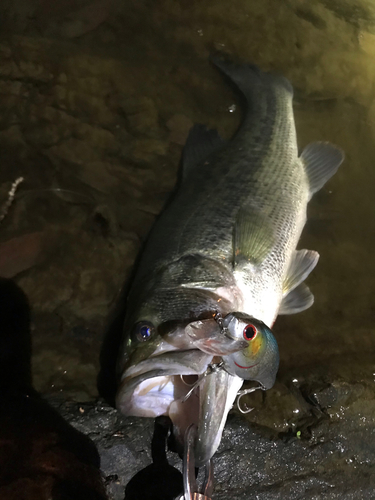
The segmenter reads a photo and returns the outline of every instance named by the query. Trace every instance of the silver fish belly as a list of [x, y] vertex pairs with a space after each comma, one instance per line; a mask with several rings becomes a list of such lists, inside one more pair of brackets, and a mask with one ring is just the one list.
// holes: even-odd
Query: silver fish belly
[[[247, 111], [239, 131], [229, 143], [222, 141], [216, 132], [197, 126], [192, 129], [184, 149], [182, 178], [178, 190], [153, 227], [143, 253], [127, 302], [127, 315], [124, 326], [124, 341], [118, 364], [120, 383], [117, 396], [117, 406], [124, 414], [146, 416], [169, 414], [174, 422], [177, 434], [182, 440], [186, 426], [194, 421], [199, 425], [196, 449], [197, 465], [207, 462], [217, 449], [228, 412], [244, 379], [257, 380], [265, 389], [273, 386], [278, 366], [277, 342], [268, 328], [257, 330], [252, 323], [252, 317], [270, 327], [278, 314], [289, 314], [301, 311], [312, 305], [314, 297], [303, 282], [317, 263], [318, 252], [296, 249], [306, 218], [306, 207], [311, 196], [336, 172], [344, 157], [341, 150], [327, 143], [310, 144], [299, 157], [292, 105], [292, 88], [287, 79], [262, 72], [253, 66], [236, 66], [216, 59], [215, 64], [235, 83], [246, 98]], [[217, 317], [242, 318], [235, 338], [226, 336], [221, 324], [216, 328]], [[180, 375], [195, 375], [200, 381], [192, 392]], [[188, 335], [194, 322], [194, 332], [202, 326], [201, 334]], [[234, 353], [233, 344], [241, 347], [240, 355]], [[210, 336], [207, 342], [203, 339], [206, 329]]]

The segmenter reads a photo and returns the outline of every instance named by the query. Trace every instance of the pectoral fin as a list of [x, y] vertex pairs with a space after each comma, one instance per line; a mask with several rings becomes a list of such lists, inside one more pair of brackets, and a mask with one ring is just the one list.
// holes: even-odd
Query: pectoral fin
[[234, 266], [248, 262], [256, 266], [260, 264], [271, 251], [275, 242], [275, 237], [273, 228], [270, 219], [260, 211], [248, 205], [241, 208], [238, 213], [235, 224], [233, 237], [234, 261]]

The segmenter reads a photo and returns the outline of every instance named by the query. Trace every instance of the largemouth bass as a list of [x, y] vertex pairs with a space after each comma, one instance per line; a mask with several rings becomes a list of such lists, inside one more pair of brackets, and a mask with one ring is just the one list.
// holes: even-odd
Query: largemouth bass
[[186, 427], [194, 421], [198, 426], [195, 456], [197, 466], [207, 463], [218, 447], [227, 416], [244, 379], [258, 381], [264, 390], [274, 385], [279, 359], [277, 343], [270, 329], [278, 314], [296, 313], [313, 305], [313, 295], [303, 282], [317, 263], [318, 252], [296, 249], [306, 218], [306, 206], [311, 197], [336, 172], [344, 157], [341, 150], [327, 143], [309, 144], [299, 157], [292, 105], [292, 86], [285, 78], [265, 73], [252, 66], [238, 66], [215, 59], [215, 64], [234, 82], [246, 98], [247, 111], [239, 130], [231, 141], [226, 143], [213, 131], [198, 125], [192, 129], [184, 149], [181, 182], [174, 196], [155, 224], [148, 238], [128, 299], [123, 342], [118, 365], [120, 380], [117, 396], [117, 407], [126, 415], [155, 417], [164, 413], [172, 418], [176, 434], [182, 441]]

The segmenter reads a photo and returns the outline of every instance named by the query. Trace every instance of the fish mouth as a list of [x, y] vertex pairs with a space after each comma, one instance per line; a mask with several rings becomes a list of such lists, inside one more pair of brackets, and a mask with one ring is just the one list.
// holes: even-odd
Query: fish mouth
[[169, 351], [153, 356], [125, 369], [122, 375], [116, 398], [116, 406], [124, 415], [148, 417], [154, 418], [161, 415], [168, 415], [173, 423], [174, 434], [182, 452], [186, 430], [193, 422], [198, 428], [194, 451], [196, 467], [200, 467], [208, 462], [215, 452], [220, 442], [227, 415], [244, 381], [239, 377], [230, 375], [222, 366], [220, 359], [196, 349], [182, 351]]

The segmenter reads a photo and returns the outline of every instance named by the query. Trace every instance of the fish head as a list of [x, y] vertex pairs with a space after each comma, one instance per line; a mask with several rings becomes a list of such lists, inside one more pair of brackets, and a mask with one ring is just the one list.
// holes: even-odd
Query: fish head
[[[116, 406], [125, 416], [138, 416], [154, 418], [161, 415], [167, 415], [171, 418], [179, 453], [183, 451], [185, 431], [194, 422], [202, 432], [198, 432], [196, 461], [197, 465], [202, 465], [210, 459], [218, 446], [228, 411], [228, 391], [233, 402], [242, 382], [233, 377], [222, 370], [218, 372], [208, 370], [214, 356], [197, 348], [185, 330], [191, 319], [179, 320], [180, 312], [170, 300], [164, 300], [161, 292], [141, 301], [141, 305], [130, 302], [129, 312], [124, 324], [124, 338], [118, 362], [119, 383], [116, 398]], [[187, 292], [181, 290], [173, 294], [175, 301], [184, 300], [182, 294]], [[208, 429], [207, 422], [212, 420], [217, 423]], [[217, 403], [207, 407], [207, 401]], [[197, 296], [197, 301], [202, 302], [201, 296]], [[194, 387], [199, 378], [199, 383]]]
[[[239, 375], [231, 369], [231, 354], [249, 347], [248, 341], [230, 333], [231, 329], [223, 329], [216, 317], [226, 318], [237, 304], [235, 299], [217, 293], [209, 287], [175, 285], [171, 265], [164, 270], [156, 285], [148, 281], [136, 282], [128, 298], [126, 319], [124, 324], [123, 341], [118, 363], [119, 383], [116, 398], [116, 406], [125, 416], [155, 417], [168, 414], [173, 423], [174, 435], [182, 453], [186, 429], [193, 423], [198, 429], [194, 454], [197, 467], [207, 463], [215, 452], [220, 442], [226, 419], [245, 378], [255, 373], [255, 379], [263, 381], [265, 377], [257, 378], [258, 371], [244, 372]], [[202, 274], [195, 259], [191, 268]]]
[[245, 341], [248, 345], [243, 349], [223, 357], [224, 364], [228, 372], [245, 380], [250, 380], [259, 382], [264, 389], [270, 389], [274, 384], [279, 364], [279, 354], [277, 342], [270, 328], [264, 322], [245, 314], [239, 312], [228, 314], [223, 321], [223, 326], [226, 330], [228, 335], [237, 341]]
[[[244, 379], [259, 381], [265, 389], [273, 385], [278, 365], [278, 354], [277, 345], [271, 331], [264, 323], [241, 313], [231, 313], [226, 315], [220, 324], [213, 317], [196, 321], [159, 321], [157, 316], [144, 313], [146, 319], [140, 320], [138, 316], [127, 328], [128, 332], [124, 348], [126, 352], [121, 370], [121, 379], [117, 394], [116, 405], [124, 415], [154, 417], [167, 414], [173, 422], [175, 435], [182, 451], [186, 429], [194, 422], [198, 428], [195, 451], [195, 459], [197, 466], [207, 463], [215, 452], [220, 442], [227, 415], [242, 385]], [[236, 345], [237, 352], [233, 352]]]
[[[215, 337], [220, 337], [221, 331], [213, 317], [213, 312], [225, 304], [225, 300], [217, 301], [218, 297], [206, 291], [179, 289], [167, 294], [166, 287], [160, 287], [158, 291], [137, 302], [130, 297], [128, 301], [128, 315], [125, 320], [123, 343], [119, 357], [118, 367], [119, 381], [116, 398], [116, 406], [125, 416], [138, 416], [154, 418], [161, 415], [168, 415], [173, 423], [173, 430], [180, 453], [182, 454], [186, 429], [193, 423], [198, 427], [195, 450], [195, 462], [198, 467], [207, 463], [215, 452], [220, 442], [227, 415], [243, 383], [242, 379], [225, 371], [222, 365], [220, 356], [208, 349], [203, 350], [199, 348], [199, 342], [205, 337], [210, 337], [210, 347]], [[179, 304], [193, 304], [188, 308], [194, 312], [194, 316], [189, 318], [178, 309]], [[232, 343], [230, 338], [225, 344], [225, 352], [231, 352]], [[202, 321], [200, 334], [199, 328], [188, 328], [192, 323], [198, 327], [198, 321]], [[225, 305], [227, 314], [230, 303]]]

